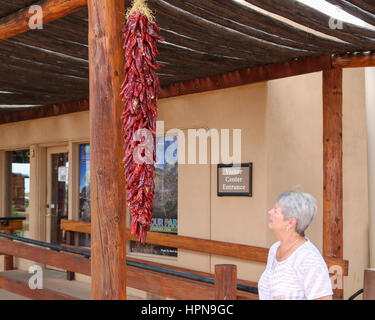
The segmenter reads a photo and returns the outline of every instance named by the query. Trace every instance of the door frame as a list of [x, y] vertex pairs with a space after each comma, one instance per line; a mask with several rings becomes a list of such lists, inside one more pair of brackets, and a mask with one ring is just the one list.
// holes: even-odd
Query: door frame
[[[70, 147], [67, 145], [62, 146], [46, 147], [47, 151], [46, 153], [47, 159], [47, 163], [46, 168], [47, 172], [46, 177], [47, 177], [46, 192], [46, 208], [45, 213], [43, 217], [44, 221], [44, 241], [49, 243], [51, 240], [51, 200], [52, 192], [51, 194], [52, 182], [52, 175], [51, 168], [52, 170], [51, 155], [53, 154], [64, 153], [68, 153], [68, 160], [69, 158], [69, 148]], [[70, 183], [69, 171], [68, 169], [68, 180]], [[49, 219], [47, 218], [49, 214]], [[70, 162], [69, 165], [70, 167]]]

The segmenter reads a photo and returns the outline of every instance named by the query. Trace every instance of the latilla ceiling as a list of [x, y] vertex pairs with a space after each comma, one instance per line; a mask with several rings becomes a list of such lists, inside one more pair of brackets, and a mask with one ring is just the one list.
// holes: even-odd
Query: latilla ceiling
[[[149, 0], [148, 4], [155, 13], [156, 21], [161, 30], [161, 35], [167, 40], [159, 44], [159, 62], [167, 66], [158, 71], [162, 87], [173, 83], [216, 75], [261, 65], [283, 62], [298, 58], [375, 50], [375, 2], [363, 0], [326, 0], [331, 4], [340, 6], [345, 11], [367, 23], [367, 27], [344, 23], [343, 28], [332, 28], [330, 21], [331, 17], [296, 0], [248, 0], [244, 1], [224, 0]], [[61, 19], [45, 24], [43, 30], [32, 30], [12, 38], [0, 41], [0, 111], [18, 110], [34, 106], [45, 106], [87, 99], [89, 95], [88, 40], [88, 10], [82, 10]], [[0, 23], [10, 15], [38, 1], [32, 0], [0, 0]]]

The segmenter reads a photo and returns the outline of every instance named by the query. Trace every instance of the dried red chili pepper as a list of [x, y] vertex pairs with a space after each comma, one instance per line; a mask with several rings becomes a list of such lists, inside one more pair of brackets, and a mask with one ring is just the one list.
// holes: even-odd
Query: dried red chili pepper
[[[157, 33], [159, 29], [154, 22], [149, 21], [146, 16], [138, 12], [133, 12], [122, 30], [124, 42], [125, 60], [125, 76], [120, 95], [124, 103], [122, 132], [125, 140], [124, 147], [125, 154], [122, 161], [125, 168], [125, 175], [127, 194], [127, 203], [129, 207], [131, 218], [131, 233], [138, 236], [140, 242], [145, 243], [147, 232], [150, 230], [154, 197], [154, 165], [149, 163], [157, 160], [155, 149], [156, 145], [155, 132], [156, 128], [157, 106], [156, 102], [159, 90], [159, 80], [155, 70], [160, 68], [156, 61], [157, 47], [157, 42], [163, 40]], [[139, 164], [135, 162], [134, 153], [141, 143], [149, 143], [146, 138], [139, 141], [134, 141], [134, 135], [137, 130], [146, 128], [152, 135], [153, 153], [146, 148], [141, 154], [148, 162]]]

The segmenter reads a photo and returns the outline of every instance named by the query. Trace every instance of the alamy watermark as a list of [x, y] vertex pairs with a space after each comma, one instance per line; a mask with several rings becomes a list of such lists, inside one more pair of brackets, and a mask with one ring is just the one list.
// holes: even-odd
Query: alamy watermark
[[[169, 145], [165, 152], [160, 155], [157, 160], [157, 164], [162, 164], [167, 163], [172, 164], [176, 163], [183, 164], [216, 164], [220, 163], [227, 164], [237, 164], [241, 163], [241, 141], [242, 129], [217, 129], [213, 128], [209, 129], [187, 129], [187, 137], [183, 130], [179, 129], [174, 129], [168, 130], [164, 135], [164, 121], [157, 121], [157, 135], [164, 136], [166, 140], [171, 135], [177, 135], [177, 142]], [[138, 164], [153, 164], [154, 144], [154, 137], [150, 130], [144, 128], [136, 131], [133, 136], [133, 142], [138, 143], [134, 149], [133, 156], [133, 160]], [[173, 156], [177, 150], [178, 158]], [[232, 136], [232, 143], [230, 143], [230, 136]], [[211, 143], [208, 143], [209, 138]]]
[[[343, 21], [338, 19], [339, 18], [331, 17], [328, 22], [330, 29], [337, 30], [335, 29], [340, 29], [341, 31], [344, 27], [344, 25]], [[339, 6], [335, 6], [337, 11], [338, 12], [342, 11], [342, 8]]]
[[29, 268], [29, 273], [33, 274], [29, 279], [28, 284], [30, 289], [33, 290], [39, 289], [43, 289], [43, 270], [40, 266], [36, 265], [34, 265]]
[[31, 16], [28, 23], [30, 29], [32, 30], [39, 29], [43, 29], [43, 10], [41, 6], [37, 5], [33, 5], [29, 7], [29, 14], [31, 14]]
[[332, 288], [333, 290], [337, 289], [342, 290], [343, 288], [343, 271], [341, 266], [337, 265], [333, 265], [329, 267], [329, 271]]

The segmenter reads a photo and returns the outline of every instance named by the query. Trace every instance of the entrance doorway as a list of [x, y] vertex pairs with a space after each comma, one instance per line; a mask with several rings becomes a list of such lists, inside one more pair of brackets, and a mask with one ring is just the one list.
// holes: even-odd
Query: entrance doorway
[[47, 149], [47, 201], [46, 226], [46, 241], [51, 243], [60, 245], [66, 243], [65, 235], [60, 227], [61, 223], [61, 219], [68, 219], [68, 170], [69, 166], [68, 157], [68, 152], [67, 147], [54, 147]]

